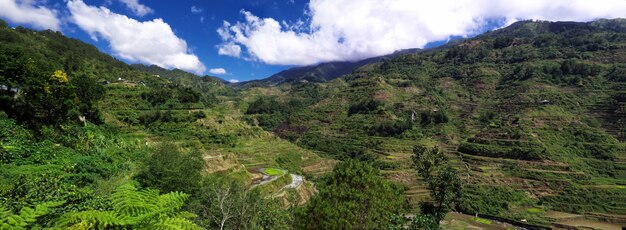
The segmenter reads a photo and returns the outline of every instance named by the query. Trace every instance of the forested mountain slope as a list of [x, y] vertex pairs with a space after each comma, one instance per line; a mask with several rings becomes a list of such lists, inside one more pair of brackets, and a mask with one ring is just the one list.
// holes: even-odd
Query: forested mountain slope
[[282, 71], [264, 79], [248, 81], [237, 84], [238, 86], [246, 88], [250, 87], [277, 86], [275, 85], [295, 83], [302, 81], [305, 81], [317, 83], [326, 82], [353, 72], [358, 67], [372, 63], [390, 59], [405, 54], [417, 53], [421, 51], [420, 49], [408, 49], [395, 52], [391, 54], [378, 57], [368, 58], [363, 60], [351, 62], [347, 61], [339, 62], [333, 62], [323, 63], [316, 65], [299, 67], [295, 67]]
[[[0, 229], [67, 228], [96, 229], [114, 228], [133, 229], [190, 229], [213, 228], [242, 229], [261, 227], [268, 229], [284, 229], [293, 226], [293, 212], [283, 212], [284, 208], [308, 201], [315, 191], [312, 184], [298, 175], [321, 175], [332, 170], [335, 161], [321, 158], [316, 153], [299, 147], [259, 128], [246, 124], [241, 118], [240, 108], [247, 105], [238, 92], [214, 77], [200, 77], [178, 70], [166, 70], [158, 67], [130, 66], [98, 51], [95, 47], [51, 31], [35, 31], [21, 27], [10, 28], [0, 21], [0, 127]], [[228, 205], [218, 205], [217, 198]]]
[[[331, 229], [340, 228], [399, 229], [408, 226], [424, 228], [460, 222], [456, 213], [439, 222], [451, 208], [471, 214], [484, 214], [545, 227], [573, 216], [624, 222], [626, 211], [626, 154], [624, 141], [626, 88], [626, 21], [617, 19], [584, 23], [523, 21], [506, 28], [430, 50], [405, 53], [345, 68], [323, 67], [299, 70], [295, 76], [235, 88], [214, 77], [200, 77], [178, 70], [166, 70], [156, 66], [128, 65], [98, 51], [95, 47], [53, 32], [0, 25], [0, 228], [20, 228], [155, 229], [167, 226], [176, 229]], [[460, 192], [436, 187], [461, 187]], [[483, 219], [467, 219], [473, 224]]]
[[409, 162], [415, 143], [438, 147], [447, 153], [467, 183], [459, 210], [499, 216], [542, 224], [552, 221], [546, 213], [550, 210], [584, 213], [626, 214], [626, 153], [625, 149], [626, 99], [626, 21], [618, 19], [586, 23], [525, 21], [455, 44], [413, 55], [403, 55], [390, 60], [363, 66], [353, 73], [327, 83], [296, 83], [281, 87], [287, 94], [258, 98], [247, 110], [251, 120], [302, 147], [323, 152], [338, 159], [355, 158], [372, 162], [390, 179], [401, 182], [408, 187], [405, 193], [417, 204], [418, 200], [428, 199], [428, 192]]

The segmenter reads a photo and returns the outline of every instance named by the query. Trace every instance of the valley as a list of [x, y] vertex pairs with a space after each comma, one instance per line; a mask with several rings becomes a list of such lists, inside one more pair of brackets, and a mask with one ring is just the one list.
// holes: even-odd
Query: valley
[[[403, 229], [424, 219], [420, 224], [433, 222], [428, 211], [438, 210], [445, 213], [440, 226], [445, 229], [577, 228], [618, 229], [626, 224], [626, 26], [623, 18], [582, 23], [533, 21], [521, 21], [502, 29], [427, 50], [411, 50], [354, 64], [331, 64], [292, 70], [269, 80], [232, 84], [212, 76], [199, 76], [179, 70], [168, 70], [155, 66], [127, 65], [86, 44], [51, 31], [35, 31], [24, 28], [0, 28], [0, 84], [9, 89], [1, 91], [0, 136], [0, 213], [6, 216], [50, 202], [59, 202], [29, 219], [21, 216], [24, 228], [65, 228], [87, 226], [95, 228], [151, 228], [163, 223], [151, 219], [157, 198], [180, 196], [160, 220], [180, 223], [180, 229], [247, 228], [258, 226], [264, 229], [375, 228]], [[433, 192], [433, 178], [416, 170], [420, 151], [431, 149], [446, 159], [432, 167], [452, 172], [462, 186], [447, 209], [437, 205], [439, 194]]]

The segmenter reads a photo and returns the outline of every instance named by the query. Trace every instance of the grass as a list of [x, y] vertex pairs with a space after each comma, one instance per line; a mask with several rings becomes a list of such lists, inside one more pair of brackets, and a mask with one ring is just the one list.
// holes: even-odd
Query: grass
[[541, 213], [544, 211], [542, 209], [538, 208], [529, 208], [526, 210], [528, 213], [534, 213], [532, 214]]
[[284, 170], [275, 168], [265, 168], [262, 172], [270, 176], [280, 176], [284, 174], [285, 173]]
[[475, 218], [472, 218], [472, 220], [478, 223], [484, 224], [487, 225], [491, 225], [492, 223], [492, 221], [485, 219], [477, 217], [473, 217]]
[[[283, 174], [279, 174], [277, 179], [268, 183], [262, 185], [257, 187], [260, 191], [263, 196], [266, 196], [274, 193], [280, 190], [285, 186], [291, 183], [292, 183], [292, 177], [289, 175]], [[275, 170], [279, 170], [281, 169], [277, 169]]]

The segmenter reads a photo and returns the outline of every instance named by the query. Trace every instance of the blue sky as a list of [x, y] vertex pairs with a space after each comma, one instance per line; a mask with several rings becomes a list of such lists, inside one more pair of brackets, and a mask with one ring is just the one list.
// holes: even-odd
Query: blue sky
[[[223, 21], [238, 21], [244, 17], [239, 13], [243, 9], [253, 11], [263, 17], [275, 17], [284, 20], [296, 20], [303, 15], [305, 4], [304, 0], [293, 0], [293, 2], [286, 0], [275, 1], [271, 4], [261, 3], [261, 1], [231, 0], [198, 1], [188, 0], [177, 0], [175, 5], [170, 1], [144, 1], [154, 12], [141, 17], [136, 15], [122, 3], [117, 1], [107, 1], [97, 0], [84, 2], [89, 5], [105, 6], [114, 12], [126, 15], [139, 20], [152, 20], [156, 18], [161, 18], [171, 26], [177, 36], [185, 40], [192, 51], [197, 55], [208, 70], [222, 68], [226, 70], [226, 74], [214, 74], [207, 72], [206, 74], [217, 76], [227, 80], [235, 79], [241, 81], [268, 77], [291, 66], [269, 65], [256, 61], [248, 61], [234, 57], [219, 55], [217, 45], [222, 41], [216, 31], [223, 25]], [[63, 31], [67, 35], [95, 45], [101, 50], [110, 53], [109, 43], [101, 39], [97, 42], [90, 39], [89, 35], [75, 25], [68, 23], [68, 29]], [[195, 13], [190, 12], [192, 7], [196, 9]]]
[[60, 31], [66, 35], [95, 45], [101, 50], [128, 63], [154, 64], [167, 68], [178, 68], [201, 75], [208, 74], [230, 80], [242, 81], [264, 78], [287, 68], [333, 61], [354, 61], [375, 56], [388, 54], [401, 49], [430, 47], [443, 44], [451, 38], [468, 37], [524, 19], [559, 21], [588, 21], [600, 18], [626, 17], [626, 1], [622, 0], [425, 0], [232, 0], [197, 1], [189, 0], [168, 1], [162, 0], [0, 0], [0, 17], [13, 26], [19, 25], [39, 29], [51, 29]]

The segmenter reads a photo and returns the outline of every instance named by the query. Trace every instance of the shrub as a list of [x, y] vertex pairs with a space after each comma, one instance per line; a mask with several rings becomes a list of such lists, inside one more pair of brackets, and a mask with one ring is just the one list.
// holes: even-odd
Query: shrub
[[458, 149], [458, 151], [464, 153], [474, 155], [491, 157], [508, 158], [514, 159], [533, 160], [538, 160], [542, 159], [546, 157], [546, 152], [545, 148], [539, 147], [518, 147], [516, 146], [512, 147], [496, 145], [469, 143], [466, 142], [461, 144]]
[[367, 99], [362, 100], [352, 104], [350, 104], [348, 111], [348, 115], [350, 116], [355, 114], [359, 114], [376, 113], [381, 105], [383, 104], [379, 101], [371, 98], [367, 98]]
[[138, 181], [147, 186], [157, 188], [163, 192], [181, 191], [192, 194], [198, 188], [201, 177], [200, 172], [204, 165], [204, 162], [199, 152], [193, 151], [186, 153], [182, 152], [176, 145], [169, 143], [157, 147], [152, 155], [145, 161], [145, 165], [143, 169], [137, 176]]

